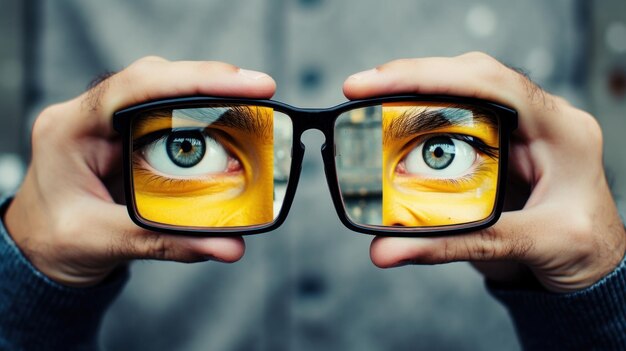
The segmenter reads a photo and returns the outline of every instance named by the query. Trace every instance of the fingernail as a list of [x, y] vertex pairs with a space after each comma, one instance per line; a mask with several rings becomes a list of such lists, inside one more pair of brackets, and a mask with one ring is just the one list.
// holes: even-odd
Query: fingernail
[[250, 70], [243, 69], [239, 69], [239, 73], [244, 76], [250, 79], [256, 80], [269, 77], [266, 73]]
[[372, 69], [364, 71], [354, 74], [349, 77], [349, 79], [356, 80], [360, 80], [369, 78], [375, 75], [378, 71], [374, 68], [375, 69]]

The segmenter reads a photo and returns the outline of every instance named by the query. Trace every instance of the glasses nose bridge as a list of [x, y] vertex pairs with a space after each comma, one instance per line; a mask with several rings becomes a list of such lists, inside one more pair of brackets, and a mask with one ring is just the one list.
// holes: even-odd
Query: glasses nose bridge
[[309, 130], [319, 130], [325, 137], [326, 141], [332, 140], [332, 134], [335, 117], [338, 113], [334, 110], [320, 109], [301, 109], [297, 114], [296, 118], [294, 120], [295, 128], [297, 131], [297, 138], [300, 139], [304, 133]]

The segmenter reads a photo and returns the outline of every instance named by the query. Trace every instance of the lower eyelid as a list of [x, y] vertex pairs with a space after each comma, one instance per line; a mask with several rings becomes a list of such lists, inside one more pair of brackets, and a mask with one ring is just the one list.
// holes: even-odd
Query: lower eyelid
[[[401, 173], [395, 172], [394, 178], [406, 179], [407, 180], [411, 178], [415, 179], [419, 179], [419, 181], [434, 182], [453, 182], [455, 183], [464, 180], [469, 181], [473, 178], [478, 174], [483, 172], [487, 170], [486, 166], [488, 162], [483, 156], [477, 153], [477, 157], [472, 166], [468, 170], [465, 174], [453, 178], [439, 177], [432, 177], [427, 175], [419, 174], [415, 174]], [[404, 167], [404, 159], [396, 166], [396, 170], [401, 167]]]
[[149, 196], [198, 196], [217, 195], [222, 196], [227, 193], [233, 196], [239, 193], [245, 189], [245, 177], [242, 172], [226, 176], [221, 175], [208, 179], [203, 179], [189, 178], [185, 179], [179, 178], [173, 178], [153, 173], [147, 169], [139, 168], [135, 170], [133, 177], [133, 182], [139, 181], [140, 184], [135, 183], [134, 190], [136, 194], [141, 194]]
[[[148, 163], [143, 156], [133, 156], [132, 165], [133, 163], [133, 173], [138, 172], [143, 172], [148, 173], [152, 176], [170, 180], [174, 180], [183, 182], [187, 181], [206, 182], [219, 177], [228, 176], [235, 176], [243, 173], [243, 166], [240, 161], [229, 156], [229, 160], [228, 167], [225, 172], [212, 174], [207, 174], [196, 176], [179, 176], [164, 174], [155, 169]], [[237, 168], [230, 164], [234, 161], [241, 165]]]

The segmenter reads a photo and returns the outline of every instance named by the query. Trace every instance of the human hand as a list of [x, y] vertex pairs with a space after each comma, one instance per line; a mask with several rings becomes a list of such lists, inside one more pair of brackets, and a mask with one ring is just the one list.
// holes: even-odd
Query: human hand
[[88, 286], [97, 284], [119, 265], [132, 259], [143, 258], [189, 262], [212, 260], [235, 262], [243, 256], [245, 246], [242, 237], [218, 238], [200, 238], [166, 235], [141, 229], [130, 220], [125, 207], [114, 202], [115, 184], [121, 181], [121, 140], [112, 128], [111, 117], [116, 110], [152, 99], [185, 95], [201, 95], [270, 98], [274, 93], [275, 83], [269, 76], [258, 72], [243, 70], [231, 65], [217, 62], [172, 62], [156, 57], [147, 57], [137, 61], [124, 70], [108, 78], [77, 98], [48, 108], [35, 121], [32, 134], [32, 161], [23, 183], [5, 215], [5, 224], [13, 239], [34, 266], [53, 280], [71, 286]]
[[373, 262], [380, 267], [393, 267], [408, 264], [436, 264], [457, 261], [470, 261], [489, 279], [506, 282], [520, 281], [528, 269], [546, 289], [556, 292], [570, 292], [589, 287], [613, 270], [623, 258], [626, 247], [626, 233], [606, 181], [602, 161], [602, 132], [592, 115], [573, 107], [563, 99], [549, 94], [522, 75], [483, 53], [471, 53], [453, 58], [404, 59], [390, 62], [371, 70], [352, 75], [344, 84], [344, 94], [350, 99], [402, 93], [458, 95], [489, 100], [517, 109], [519, 116], [519, 129], [514, 133], [509, 159], [509, 182], [505, 201], [513, 211], [503, 213], [499, 221], [490, 228], [462, 235], [431, 238], [374, 238], [370, 252]]

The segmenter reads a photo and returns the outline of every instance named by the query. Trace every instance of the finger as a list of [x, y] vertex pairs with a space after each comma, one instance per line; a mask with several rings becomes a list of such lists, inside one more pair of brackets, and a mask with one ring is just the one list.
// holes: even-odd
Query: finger
[[164, 234], [146, 230], [135, 225], [130, 219], [126, 210], [123, 206], [112, 204], [105, 205], [108, 214], [105, 218], [101, 218], [97, 228], [106, 228], [107, 235], [92, 235], [88, 237], [93, 239], [92, 247], [103, 248], [108, 248], [108, 255], [117, 260], [145, 259], [168, 260], [182, 262], [196, 262], [210, 260], [225, 262], [235, 262], [242, 258], [245, 251], [245, 244], [241, 236], [229, 237], [195, 237]]
[[[111, 115], [118, 110], [139, 103], [155, 99], [180, 96], [199, 95], [252, 98], [270, 98], [275, 92], [275, 81], [265, 73], [247, 70], [226, 63], [209, 61], [183, 61], [171, 62], [157, 57], [148, 57], [135, 62], [127, 68], [103, 81], [76, 99], [73, 104], [77, 109], [73, 116], [83, 119], [75, 121], [74, 125], [83, 126], [91, 130], [97, 130], [106, 135], [112, 134]], [[93, 124], [84, 120], [85, 113], [91, 115]]]
[[370, 248], [370, 255], [374, 264], [382, 268], [387, 268], [410, 264], [437, 264], [461, 261], [509, 261], [530, 262], [541, 255], [540, 251], [548, 250], [556, 243], [550, 243], [551, 239], [547, 238], [539, 245], [535, 242], [539, 240], [534, 234], [542, 231], [547, 232], [545, 226], [541, 228], [537, 225], [546, 215], [539, 210], [533, 209], [522, 215], [518, 212], [504, 213], [499, 221], [494, 226], [475, 232], [460, 235], [429, 238], [376, 237], [373, 241]]
[[366, 98], [386, 94], [410, 93], [425, 94], [442, 94], [455, 95], [488, 99], [503, 103], [517, 97], [508, 90], [502, 91], [492, 83], [508, 84], [512, 83], [513, 75], [508, 74], [506, 67], [487, 55], [475, 53], [454, 57], [437, 57], [394, 60], [367, 71], [354, 74], [347, 79], [344, 84], [344, 93], [349, 99]]
[[523, 75], [502, 64], [490, 56], [479, 53], [472, 53], [450, 58], [426, 58], [395, 60], [371, 70], [358, 73], [348, 78], [343, 85], [344, 94], [350, 99], [358, 99], [384, 95], [407, 93], [420, 94], [441, 94], [485, 99], [512, 107], [521, 112], [527, 112], [531, 109], [543, 112], [540, 116], [535, 113], [531, 114], [534, 118], [525, 120], [520, 126], [521, 131], [530, 135], [543, 131], [547, 128], [558, 129], [557, 121], [553, 120], [554, 111], [566, 104], [562, 99], [558, 99], [545, 92]]

